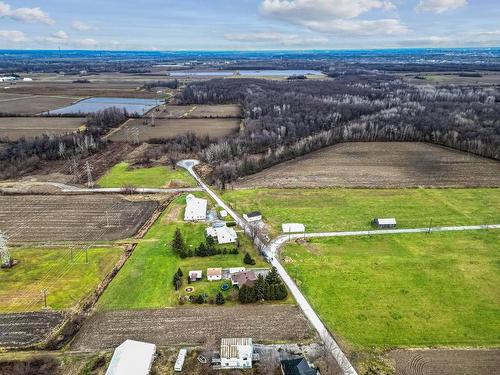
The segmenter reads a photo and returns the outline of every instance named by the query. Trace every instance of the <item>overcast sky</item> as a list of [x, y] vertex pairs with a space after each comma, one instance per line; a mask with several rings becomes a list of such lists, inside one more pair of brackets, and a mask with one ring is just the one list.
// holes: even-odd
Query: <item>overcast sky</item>
[[500, 0], [266, 0], [42, 0], [0, 0], [0, 49], [94, 49], [117, 50], [232, 50], [285, 49], [348, 49], [416, 47], [469, 47], [500, 46]]

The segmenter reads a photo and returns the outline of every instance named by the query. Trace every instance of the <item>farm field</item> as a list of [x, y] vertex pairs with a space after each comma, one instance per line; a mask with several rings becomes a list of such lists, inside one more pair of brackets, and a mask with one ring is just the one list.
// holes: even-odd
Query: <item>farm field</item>
[[77, 97], [55, 96], [28, 95], [16, 94], [8, 94], [0, 93], [0, 113], [9, 114], [15, 114], [32, 115], [69, 105], [79, 99]]
[[[10, 269], [1, 270], [0, 275], [0, 313], [25, 312], [38, 311], [42, 309], [44, 304], [42, 290], [47, 290], [47, 304], [51, 309], [60, 310], [69, 308], [89, 294], [112, 269], [124, 250], [118, 247], [107, 247], [89, 248], [88, 253], [88, 264], [85, 263], [85, 254], [83, 246], [76, 246], [72, 249], [63, 247], [59, 248], [11, 248], [11, 256], [20, 263]], [[70, 258], [73, 252], [73, 259]]]
[[239, 105], [233, 104], [211, 105], [167, 105], [163, 110], [158, 113], [155, 113], [155, 117], [160, 118], [234, 118], [241, 117], [241, 109]]
[[185, 187], [195, 187], [197, 184], [185, 169], [178, 169], [174, 170], [168, 166], [161, 166], [145, 168], [131, 168], [127, 162], [120, 162], [113, 167], [96, 182], [101, 187], [111, 188], [114, 187], [141, 187], [162, 188]]
[[368, 187], [372, 188], [397, 187], [416, 187], [420, 186], [431, 187], [500, 187], [500, 162], [435, 145], [421, 143], [399, 142], [360, 142], [338, 144], [280, 164], [236, 181], [233, 187], [240, 188], [269, 187], [289, 188], [294, 187]]
[[31, 117], [0, 117], [0, 140], [15, 141], [23, 137], [30, 138], [44, 135], [42, 134], [53, 135], [61, 135], [74, 132], [85, 125], [85, 118], [68, 118]]
[[[180, 229], [188, 248], [193, 249], [205, 240], [205, 223], [187, 223], [183, 221], [185, 196], [181, 196], [172, 202], [140, 242], [124, 266], [110, 284], [98, 302], [99, 310], [155, 308], [178, 306], [180, 296], [187, 284], [186, 277], [180, 292], [176, 292], [172, 283], [173, 276], [179, 267], [183, 270], [184, 276], [188, 274], [189, 270], [197, 270], [202, 269], [206, 278], [206, 268], [215, 267], [226, 268], [230, 267], [245, 266], [243, 262], [244, 251], [248, 251], [256, 261], [256, 265], [251, 267], [269, 267], [263, 259], [257, 255], [250, 242], [243, 234], [239, 233], [240, 245], [239, 254], [230, 254], [205, 257], [190, 257], [182, 259], [173, 252], [170, 245], [176, 228]], [[208, 283], [200, 281], [189, 285], [195, 287], [194, 294], [207, 291]], [[235, 248], [235, 244], [217, 245], [228, 250]]]
[[409, 228], [428, 227], [431, 219], [433, 226], [473, 225], [484, 224], [500, 224], [500, 188], [456, 189], [353, 189], [339, 188], [337, 189], [263, 189], [226, 191], [222, 198], [240, 213], [256, 210], [260, 210], [266, 223], [270, 225], [271, 233], [275, 235], [281, 231], [281, 223], [297, 222], [306, 224], [306, 232], [345, 231], [373, 229], [371, 222], [374, 217], [395, 217], [398, 223], [398, 228]]
[[413, 375], [419, 375], [423, 374], [434, 375], [455, 375], [459, 374], [476, 375], [492, 375], [497, 374], [500, 367], [500, 350], [489, 350], [485, 349], [481, 350], [445, 350], [447, 349], [431, 350], [396, 350], [390, 352], [390, 357], [395, 363], [396, 374]]
[[226, 136], [237, 131], [239, 128], [240, 119], [208, 119], [155, 119], [155, 127], [150, 126], [151, 120], [147, 119], [147, 125], [145, 125], [143, 119], [135, 119], [129, 121], [116, 132], [108, 138], [112, 141], [127, 141], [128, 132], [133, 128], [139, 129], [139, 141], [145, 142], [155, 138], [167, 138], [182, 135], [188, 132], [192, 132], [200, 136], [208, 135], [216, 138]]
[[101, 350], [115, 347], [127, 338], [154, 343], [159, 346], [199, 344], [210, 342], [217, 342], [223, 337], [251, 337], [257, 342], [282, 341], [307, 341], [312, 335], [308, 322], [301, 312], [298, 307], [287, 305], [255, 304], [246, 306], [222, 307], [218, 306], [204, 307], [202, 313], [198, 307], [186, 307], [163, 309], [139, 310], [122, 310], [98, 312], [86, 321], [71, 346], [71, 350]]
[[156, 201], [147, 200], [139, 201], [131, 201], [120, 196], [102, 195], [21, 195], [17, 196], [0, 196], [0, 230], [4, 232], [12, 243], [35, 242], [74, 241], [86, 242], [114, 240], [130, 237], [144, 224], [158, 205]]
[[500, 251], [500, 230], [491, 231], [396, 235], [380, 237], [348, 237], [312, 240], [305, 243], [293, 243], [286, 245], [282, 254], [283, 264], [328, 327], [351, 350], [375, 348], [385, 349], [399, 347], [496, 347], [500, 344], [497, 329], [500, 323], [500, 302], [498, 262]]

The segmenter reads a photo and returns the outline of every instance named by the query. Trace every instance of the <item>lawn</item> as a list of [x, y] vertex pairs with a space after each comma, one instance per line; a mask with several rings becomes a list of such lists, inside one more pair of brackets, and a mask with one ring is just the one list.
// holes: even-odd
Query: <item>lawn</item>
[[[190, 270], [202, 270], [205, 277], [207, 268], [216, 267], [226, 268], [230, 267], [245, 266], [243, 262], [244, 251], [250, 252], [258, 264], [252, 267], [268, 267], [267, 263], [254, 250], [249, 240], [240, 231], [239, 236], [241, 246], [239, 255], [226, 254], [207, 257], [191, 257], [183, 259], [174, 254], [170, 246], [176, 228], [180, 228], [187, 245], [193, 248], [199, 245], [204, 239], [205, 223], [187, 223], [182, 221], [185, 197], [179, 197], [171, 203], [137, 246], [130, 258], [111, 283], [99, 301], [99, 309], [154, 308], [177, 306], [179, 297], [172, 284], [172, 279], [175, 272], [180, 267], [184, 273], [183, 294], [184, 288], [188, 285], [186, 277]], [[197, 282], [190, 285], [195, 287], [194, 295], [201, 292], [214, 293], [219, 287], [220, 283]], [[220, 246], [228, 250], [234, 248], [235, 244]]]
[[372, 228], [371, 220], [376, 217], [396, 217], [399, 228], [428, 227], [431, 218], [434, 226], [486, 224], [500, 223], [500, 189], [418, 189], [263, 189], [226, 191], [222, 198], [240, 213], [259, 209], [263, 214], [264, 220], [271, 225], [273, 236], [281, 231], [281, 224], [287, 222], [305, 223], [307, 232], [364, 230]]
[[111, 270], [123, 252], [122, 248], [114, 247], [90, 248], [88, 252], [89, 263], [85, 265], [85, 256], [81, 249], [75, 250], [72, 261], [68, 248], [24, 248], [11, 250], [12, 257], [20, 263], [8, 270], [4, 269], [0, 270], [0, 312], [38, 311], [43, 307], [42, 290], [48, 289], [47, 303], [50, 308], [57, 309], [64, 309], [69, 308], [93, 291], [98, 284]]
[[286, 246], [282, 254], [283, 264], [330, 330], [352, 349], [449, 346], [454, 347], [499, 346], [500, 308], [500, 229], [480, 232], [466, 232], [355, 237], [339, 237], [327, 239], [316, 239], [304, 244], [291, 243]]
[[131, 168], [127, 162], [121, 162], [112, 167], [108, 172], [96, 182], [100, 187], [109, 188], [134, 187], [164, 188], [173, 187], [195, 187], [196, 183], [186, 170], [179, 168], [175, 170], [167, 166], [161, 166], [145, 168]]

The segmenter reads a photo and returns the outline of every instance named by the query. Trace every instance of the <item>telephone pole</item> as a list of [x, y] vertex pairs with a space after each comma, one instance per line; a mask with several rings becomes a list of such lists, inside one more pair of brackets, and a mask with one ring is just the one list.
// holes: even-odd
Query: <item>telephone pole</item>
[[87, 184], [89, 188], [93, 188], [94, 186], [94, 182], [92, 176], [92, 167], [88, 161], [86, 161], [85, 168], [87, 173], [87, 177], [88, 181]]
[[0, 267], [3, 268], [10, 268], [12, 265], [12, 259], [10, 253], [8, 249], [6, 236], [1, 232], [0, 233]]

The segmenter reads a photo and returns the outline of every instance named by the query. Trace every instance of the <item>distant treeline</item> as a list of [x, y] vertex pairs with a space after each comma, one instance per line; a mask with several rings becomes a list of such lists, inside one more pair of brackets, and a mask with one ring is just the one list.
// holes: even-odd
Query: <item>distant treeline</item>
[[209, 104], [240, 103], [244, 109], [244, 130], [235, 136], [226, 138], [197, 151], [201, 158], [214, 167], [211, 181], [223, 187], [228, 182], [242, 176], [250, 174], [284, 161], [336, 143], [350, 141], [422, 141], [444, 145], [492, 158], [500, 159], [500, 91], [496, 88], [446, 86], [442, 87], [411, 85], [389, 75], [357, 71], [353, 74], [342, 74], [333, 80], [277, 81], [250, 79], [217, 79], [189, 84], [178, 101], [184, 103]]

